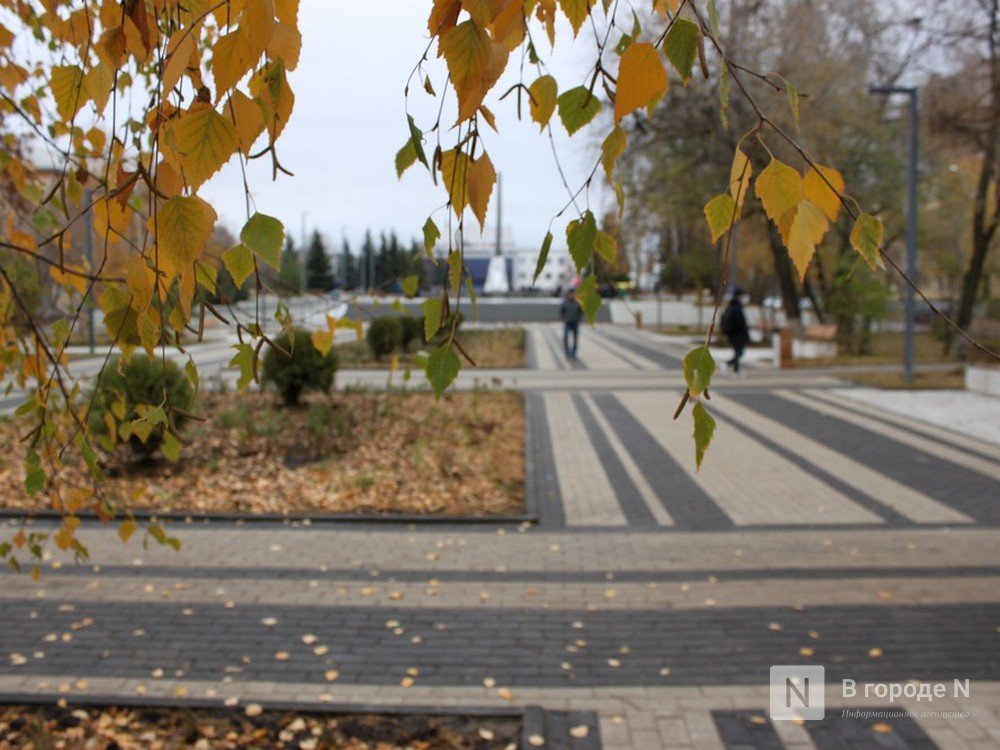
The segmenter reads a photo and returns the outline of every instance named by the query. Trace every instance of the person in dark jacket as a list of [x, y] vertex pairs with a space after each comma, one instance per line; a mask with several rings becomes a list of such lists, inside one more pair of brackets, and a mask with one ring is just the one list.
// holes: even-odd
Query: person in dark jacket
[[737, 287], [733, 292], [729, 304], [724, 312], [720, 322], [720, 330], [728, 339], [734, 351], [734, 355], [726, 364], [731, 367], [734, 373], [738, 374], [740, 370], [740, 360], [750, 339], [749, 330], [743, 308], [742, 299], [744, 291]]
[[575, 360], [577, 355], [579, 324], [583, 317], [583, 309], [575, 297], [573, 289], [566, 293], [560, 306], [559, 315], [564, 325], [564, 336], [563, 340], [566, 357], [571, 360]]

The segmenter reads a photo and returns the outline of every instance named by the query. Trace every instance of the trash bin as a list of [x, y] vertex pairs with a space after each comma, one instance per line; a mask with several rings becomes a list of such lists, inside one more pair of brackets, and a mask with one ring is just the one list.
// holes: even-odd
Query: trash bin
[[793, 350], [793, 329], [789, 327], [779, 328], [772, 338], [775, 351], [776, 367], [781, 368], [794, 367]]

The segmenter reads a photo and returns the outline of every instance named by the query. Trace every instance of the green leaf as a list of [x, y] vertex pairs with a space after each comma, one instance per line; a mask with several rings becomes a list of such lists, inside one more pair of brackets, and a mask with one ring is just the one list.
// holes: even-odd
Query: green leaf
[[184, 369], [186, 375], [196, 392], [200, 385], [200, 378], [198, 370], [193, 358], [189, 357]]
[[705, 206], [704, 211], [711, 233], [713, 244], [731, 227], [736, 214], [736, 203], [730, 194], [724, 193], [713, 197]]
[[615, 238], [603, 231], [598, 231], [595, 240], [595, 251], [609, 263], [614, 266], [617, 262], [617, 242]]
[[179, 442], [172, 432], [166, 430], [161, 446], [161, 451], [168, 460], [175, 461], [179, 460], [181, 446]]
[[441, 236], [440, 230], [432, 219], [429, 216], [423, 227], [424, 248], [428, 256], [432, 256], [433, 251], [437, 241]]
[[258, 213], [255, 213], [247, 222], [241, 231], [240, 237], [242, 244], [249, 248], [273, 268], [279, 269], [282, 246], [284, 240], [284, 229], [282, 224], [278, 219]]
[[697, 57], [701, 34], [701, 29], [695, 22], [682, 18], [678, 18], [665, 37], [663, 45], [666, 56], [672, 65], [681, 77], [683, 83], [687, 84], [690, 80], [694, 63]]
[[795, 126], [798, 128], [799, 124], [799, 96], [796, 88], [789, 80], [784, 80], [790, 109], [792, 113]]
[[401, 286], [403, 294], [408, 297], [412, 297], [415, 296], [419, 288], [419, 278], [413, 274], [403, 279]]
[[547, 261], [547, 258], [552, 244], [553, 238], [551, 231], [549, 231], [544, 238], [539, 256], [537, 261], [532, 283], [533, 286], [541, 274]]
[[718, 9], [715, 0], [708, 0], [708, 10], [709, 28], [713, 36], [717, 38], [720, 36], [720, 19]]
[[696, 463], [697, 469], [700, 469], [705, 453], [712, 439], [715, 430], [716, 424], [715, 420], [703, 406], [701, 403], [697, 403], [692, 410], [694, 421], [694, 431], [693, 435], [695, 443]]
[[572, 135], [591, 121], [601, 111], [601, 104], [598, 98], [584, 86], [578, 86], [563, 93], [557, 100], [560, 119], [569, 134]]
[[237, 384], [237, 389], [240, 391], [244, 390], [254, 379], [255, 370], [254, 363], [254, 349], [248, 344], [237, 344], [232, 347], [236, 350], [236, 354], [232, 358], [229, 363], [229, 367], [238, 367], [240, 371], [240, 375]]
[[442, 323], [442, 300], [439, 298], [429, 298], [422, 303], [422, 308], [424, 315], [424, 337], [425, 341], [430, 341], [435, 334], [440, 330]]
[[241, 244], [225, 251], [222, 255], [223, 262], [233, 281], [237, 288], [242, 287], [246, 280], [254, 271], [255, 266], [252, 251], [246, 245]]
[[615, 164], [617, 160], [625, 150], [627, 145], [627, 138], [625, 132], [620, 126], [616, 126], [603, 141], [601, 149], [601, 159], [607, 178], [610, 183], [613, 179], [613, 172]]
[[398, 151], [395, 157], [395, 166], [397, 174], [397, 178], [400, 178], [406, 170], [416, 162], [417, 156], [412, 140], [408, 140], [404, 146]]
[[31, 495], [36, 495], [44, 489], [46, 478], [46, 472], [38, 466], [27, 471], [25, 476], [24, 483], [25, 490]]
[[569, 223], [566, 229], [568, 248], [577, 270], [581, 270], [589, 263], [592, 258], [597, 231], [595, 218], [592, 212], [587, 210], [582, 217]]
[[706, 390], [716, 369], [716, 364], [707, 345], [702, 345], [690, 351], [685, 357], [683, 362], [684, 374], [689, 391], [692, 396], [699, 396]]
[[851, 245], [864, 259], [873, 270], [881, 265], [880, 249], [883, 239], [883, 224], [878, 218], [863, 212], [856, 221], [850, 236]]
[[428, 357], [425, 372], [437, 398], [441, 397], [457, 376], [461, 366], [460, 359], [450, 346], [445, 346], [437, 349], [430, 353]]
[[458, 250], [454, 250], [449, 255], [447, 260], [448, 268], [448, 277], [451, 294], [457, 294], [461, 285], [461, 281], [463, 273], [462, 255]]
[[581, 306], [586, 317], [589, 323], [593, 324], [601, 304], [601, 299], [596, 287], [596, 277], [592, 274], [582, 280], [575, 292], [575, 297]]
[[731, 79], [728, 67], [724, 66], [720, 69], [719, 80], [720, 120], [724, 127], [728, 125], [728, 112], [730, 100], [731, 84]]
[[216, 294], [217, 284], [217, 267], [204, 262], [199, 261], [195, 263], [195, 273], [196, 283], [202, 287], [212, 295]]
[[423, 148], [423, 134], [420, 129], [416, 126], [415, 122], [412, 116], [408, 114], [408, 125], [411, 136], [411, 142], [416, 157], [424, 166], [430, 168]]

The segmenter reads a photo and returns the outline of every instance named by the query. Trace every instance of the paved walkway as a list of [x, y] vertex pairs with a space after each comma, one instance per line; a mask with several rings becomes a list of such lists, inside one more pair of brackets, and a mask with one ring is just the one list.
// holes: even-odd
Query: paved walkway
[[[679, 349], [643, 332], [601, 327], [583, 332], [579, 362], [569, 364], [560, 355], [557, 327], [540, 325], [529, 328], [530, 372], [490, 375], [526, 392], [531, 456], [527, 490], [538, 524], [365, 525], [192, 523], [179, 529], [183, 552], [121, 545], [110, 528], [83, 531], [95, 554], [94, 567], [53, 561], [38, 584], [8, 573], [0, 592], [0, 692], [59, 696], [130, 695], [394, 706], [542, 706], [556, 716], [546, 729], [546, 747], [892, 747], [993, 748], [1000, 742], [1000, 447], [840, 397], [841, 384], [822, 374], [750, 372], [745, 380], [719, 378], [711, 401], [720, 428], [700, 473], [694, 471], [689, 421], [670, 421], [681, 387]], [[826, 665], [828, 720], [800, 724], [767, 719], [769, 666], [802, 663]], [[840, 679], [874, 682], [973, 680], [971, 698], [924, 701], [840, 697]], [[841, 716], [841, 706], [970, 713], [968, 717], [924, 715], [866, 719]], [[586, 738], [574, 737], [569, 728], [591, 724]]]

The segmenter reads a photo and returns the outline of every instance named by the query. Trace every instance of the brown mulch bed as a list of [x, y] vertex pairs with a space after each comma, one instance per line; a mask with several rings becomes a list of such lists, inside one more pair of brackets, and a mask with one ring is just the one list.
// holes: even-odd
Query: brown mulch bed
[[48, 748], [118, 750], [144, 750], [266, 748], [305, 750], [391, 750], [401, 749], [489, 750], [518, 747], [522, 723], [517, 718], [408, 715], [328, 715], [294, 712], [227, 709], [149, 708], [81, 708], [50, 706], [0, 706], [0, 750], [23, 750]]
[[[505, 327], [501, 328], [462, 328], [456, 336], [462, 347], [474, 361], [477, 368], [492, 369], [523, 368], [525, 364], [525, 332], [523, 328]], [[343, 369], [389, 369], [391, 360], [388, 356], [376, 361], [364, 340], [337, 345], [336, 349], [338, 356], [338, 368]], [[399, 367], [404, 368], [412, 365], [414, 354], [421, 348], [427, 350], [428, 346], [413, 342], [408, 352], [399, 352], [398, 357]]]
[[[455, 392], [436, 402], [432, 394], [421, 392], [346, 390], [327, 397], [313, 395], [297, 408], [282, 407], [276, 394], [201, 394], [195, 413], [207, 419], [187, 425], [180, 461], [137, 461], [125, 445], [101, 459], [107, 479], [103, 486], [108, 497], [130, 498], [130, 507], [182, 512], [442, 514], [447, 515], [519, 514], [524, 512], [524, 406], [521, 394], [492, 391]], [[0, 502], [8, 508], [35, 508], [38, 503], [23, 492], [22, 455], [13, 450], [0, 455]], [[16, 424], [0, 420], [0, 444], [16, 445]]]

